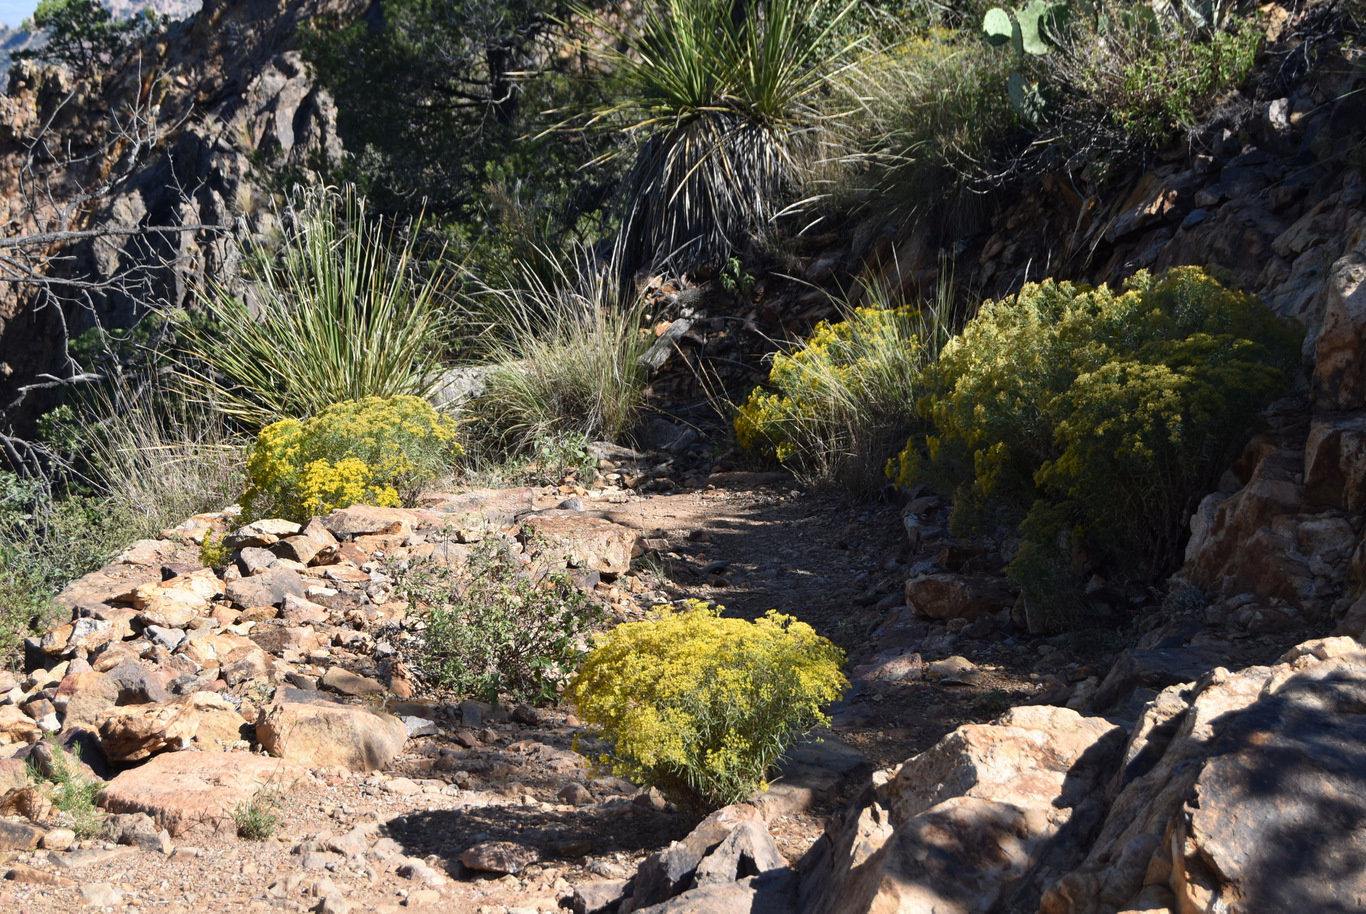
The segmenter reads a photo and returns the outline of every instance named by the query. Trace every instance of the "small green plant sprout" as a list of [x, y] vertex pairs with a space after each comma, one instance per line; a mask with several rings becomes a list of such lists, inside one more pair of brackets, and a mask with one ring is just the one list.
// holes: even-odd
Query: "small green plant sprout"
[[104, 814], [94, 803], [101, 784], [86, 777], [80, 763], [79, 747], [75, 746], [70, 752], [64, 749], [52, 734], [46, 736], [49, 761], [45, 775], [31, 757], [27, 765], [29, 780], [37, 785], [46, 785], [51, 802], [66, 824], [81, 838], [93, 838], [105, 832]]
[[475, 549], [464, 569], [436, 563], [416, 563], [397, 575], [397, 589], [417, 607], [425, 624], [423, 658], [426, 675], [437, 687], [462, 695], [475, 695], [496, 703], [502, 693], [530, 703], [554, 703], [569, 676], [577, 669], [586, 652], [586, 638], [601, 616], [601, 608], [588, 600], [563, 571], [536, 576], [496, 538], [488, 538]]
[[456, 422], [437, 413], [425, 400], [407, 395], [386, 398], [372, 397], [333, 404], [316, 417], [300, 422], [292, 419], [275, 422], [262, 430], [247, 464], [249, 487], [243, 498], [244, 515], [255, 519], [269, 514], [300, 522], [334, 509], [361, 503], [393, 507], [413, 500], [423, 485], [440, 476], [463, 451], [456, 440]]
[[225, 536], [221, 534], [215, 536], [213, 529], [207, 529], [202, 538], [200, 544], [199, 561], [205, 568], [219, 568], [227, 564], [230, 552], [224, 545]]
[[261, 790], [250, 799], [239, 803], [232, 812], [238, 836], [249, 840], [262, 841], [274, 835], [280, 824], [278, 810], [281, 798], [274, 790]]
[[565, 691], [582, 720], [602, 733], [612, 750], [600, 760], [618, 774], [658, 786], [690, 805], [719, 806], [744, 800], [765, 787], [768, 774], [803, 732], [828, 721], [821, 708], [839, 698], [848, 682], [841, 672], [845, 653], [806, 624], [773, 611], [753, 622], [721, 616], [723, 608], [691, 599], [680, 609], [657, 605], [651, 620], [621, 625], [599, 641]]

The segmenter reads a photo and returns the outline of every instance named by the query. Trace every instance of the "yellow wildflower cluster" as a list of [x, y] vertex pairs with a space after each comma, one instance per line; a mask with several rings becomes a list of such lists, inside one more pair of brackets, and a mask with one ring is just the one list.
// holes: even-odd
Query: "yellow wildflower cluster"
[[242, 502], [248, 518], [272, 514], [301, 522], [334, 509], [360, 503], [394, 507], [415, 496], [419, 487], [439, 475], [463, 452], [455, 439], [455, 422], [438, 414], [426, 401], [409, 395], [389, 398], [373, 397], [333, 404], [316, 417], [304, 421], [282, 420], [263, 428], [247, 464], [249, 487]]
[[604, 759], [616, 772], [716, 806], [740, 801], [764, 786], [767, 772], [802, 733], [826, 720], [820, 708], [838, 699], [847, 683], [841, 671], [843, 652], [804, 623], [773, 611], [755, 622], [721, 617], [723, 608], [692, 599], [680, 610], [657, 605], [653, 619], [619, 626], [597, 644], [565, 692], [581, 718], [604, 733], [613, 746], [613, 756]]
[[[789, 354], [775, 354], [767, 388], [756, 388], [738, 414], [734, 426], [741, 446], [771, 454], [805, 472], [838, 460], [839, 455], [856, 451], [871, 432], [889, 423], [902, 425], [914, 415], [914, 399], [927, 350], [920, 337], [924, 330], [920, 312], [905, 306], [893, 309], [858, 308], [844, 321], [836, 323], [820, 322], [804, 345]], [[903, 441], [907, 429], [899, 428]]]
[[992, 531], [1002, 524], [1019, 524], [1024, 541], [1010, 572], [1031, 596], [1031, 579], [1060, 581], [1056, 566], [1090, 575], [1103, 564], [1141, 578], [1160, 574], [1179, 553], [1181, 529], [1194, 504], [1236, 456], [1256, 416], [1281, 387], [1299, 352], [1299, 331], [1250, 296], [1224, 287], [1201, 269], [1183, 266], [1156, 277], [1141, 271], [1119, 291], [1049, 281], [1026, 285], [1014, 299], [986, 303], [960, 334], [947, 343], [926, 382], [936, 393], [925, 400], [934, 433], [912, 439], [886, 471], [899, 485], [926, 482], [945, 490], [957, 485], [953, 523], [960, 534]]

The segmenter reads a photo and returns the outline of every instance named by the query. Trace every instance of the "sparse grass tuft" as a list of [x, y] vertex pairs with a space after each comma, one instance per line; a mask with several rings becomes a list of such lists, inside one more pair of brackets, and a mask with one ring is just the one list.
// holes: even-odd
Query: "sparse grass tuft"
[[46, 739], [52, 760], [46, 778], [30, 760], [28, 767], [29, 780], [35, 783], [49, 785], [49, 795], [53, 804], [79, 838], [93, 838], [105, 833], [104, 813], [95, 804], [95, 798], [102, 785], [87, 778], [82, 772], [78, 746], [68, 753], [50, 733]]
[[259, 792], [248, 801], [241, 802], [234, 808], [232, 816], [237, 828], [238, 837], [259, 841], [272, 837], [276, 832], [280, 824], [278, 810], [280, 798], [274, 791], [264, 790]]

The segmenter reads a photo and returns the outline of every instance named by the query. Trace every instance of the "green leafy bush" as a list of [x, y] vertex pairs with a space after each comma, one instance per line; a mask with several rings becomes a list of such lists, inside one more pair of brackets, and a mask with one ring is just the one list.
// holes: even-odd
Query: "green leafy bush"
[[467, 568], [428, 562], [415, 563], [398, 575], [398, 590], [419, 609], [425, 624], [424, 667], [433, 685], [464, 695], [474, 694], [496, 702], [501, 692], [532, 702], [555, 701], [565, 682], [583, 659], [587, 633], [601, 618], [601, 608], [588, 600], [563, 571], [538, 576], [513, 556], [500, 552], [496, 540], [486, 540], [471, 556]]
[[126, 21], [115, 21], [109, 9], [95, 0], [40, 0], [31, 18], [23, 22], [23, 30], [28, 32], [43, 31], [46, 39], [36, 48], [16, 50], [12, 55], [15, 60], [34, 59], [44, 63], [64, 64], [80, 72], [101, 64], [108, 65], [128, 51], [136, 42], [147, 34], [155, 20], [155, 14], [150, 9]]
[[565, 692], [584, 722], [602, 731], [613, 748], [609, 760], [618, 774], [660, 786], [683, 798], [716, 806], [742, 801], [765, 786], [766, 775], [803, 732], [826, 721], [821, 707], [838, 699], [847, 683], [840, 671], [844, 652], [803, 623], [773, 612], [754, 622], [720, 617], [722, 608], [691, 600], [681, 611], [656, 606], [656, 619], [619, 626], [599, 642]]
[[75, 832], [78, 838], [87, 839], [103, 835], [106, 830], [104, 813], [94, 803], [102, 784], [85, 776], [81, 764], [78, 744], [69, 752], [62, 747], [55, 737], [49, 734], [47, 740], [51, 763], [45, 767], [45, 775], [30, 758], [26, 767], [30, 782], [45, 788], [55, 809], [61, 814], [62, 821]]
[[207, 373], [188, 368], [187, 377], [198, 384], [207, 402], [254, 430], [280, 419], [305, 419], [334, 403], [368, 397], [429, 396], [439, 383], [438, 357], [446, 328], [440, 272], [419, 270], [414, 253], [417, 225], [401, 241], [367, 224], [366, 202], [351, 189], [303, 189], [278, 215], [286, 233], [278, 251], [259, 244], [249, 252], [247, 275], [254, 308], [225, 286], [212, 282], [200, 299], [215, 320], [212, 324], [184, 324], [195, 359], [207, 366]]
[[1155, 18], [1140, 19], [1116, 17], [1101, 22], [1078, 16], [1062, 47], [1043, 61], [1044, 78], [1066, 88], [1063, 117], [1087, 131], [1107, 122], [1115, 125], [1127, 138], [1158, 147], [1180, 132], [1192, 129], [1213, 109], [1222, 94], [1240, 85], [1250, 73], [1264, 37], [1255, 22], [1229, 22], [1229, 28], [1198, 35], [1181, 28], [1158, 28]]
[[59, 496], [47, 481], [25, 478], [0, 470], [0, 663], [11, 665], [18, 661], [18, 648], [26, 636], [49, 627], [57, 611], [52, 599], [68, 582], [103, 565], [120, 546], [137, 537], [130, 519], [117, 502], [81, 495]]
[[770, 454], [811, 482], [839, 482], [853, 489], [863, 489], [882, 481], [881, 470], [887, 459], [918, 425], [914, 400], [921, 390], [920, 373], [935, 349], [935, 321], [925, 313], [905, 306], [894, 309], [856, 308], [843, 323], [821, 322], [803, 345], [789, 354], [776, 353], [766, 388], [756, 388], [739, 411], [734, 423], [740, 445]]
[[931, 30], [867, 52], [835, 80], [841, 106], [855, 110], [855, 116], [828, 124], [829, 140], [843, 151], [838, 160], [854, 167], [841, 174], [815, 175], [823, 181], [808, 188], [808, 193], [828, 193], [837, 206], [908, 228], [921, 225], [933, 212], [945, 220], [945, 238], [955, 238], [985, 211], [980, 192], [994, 174], [998, 149], [1018, 128], [1018, 118], [1004, 89], [1011, 61], [974, 37], [943, 30]]
[[1185, 519], [1240, 451], [1257, 416], [1284, 386], [1299, 353], [1299, 331], [1247, 295], [1226, 288], [1198, 268], [1182, 267], [1156, 278], [1140, 272], [1119, 292], [1050, 281], [1025, 286], [1016, 298], [984, 304], [977, 317], [946, 345], [929, 378], [934, 393], [925, 402], [936, 432], [913, 440], [887, 470], [899, 483], [928, 482], [944, 491], [957, 487], [952, 525], [958, 534], [998, 535], [999, 527], [1018, 528], [1022, 542], [1008, 570], [1038, 609], [1058, 622], [1082, 608], [1080, 583], [1097, 571], [1115, 572], [1146, 582], [1169, 570], [1179, 557]]
[[389, 507], [412, 502], [423, 485], [441, 476], [463, 451], [455, 440], [455, 422], [438, 414], [427, 402], [411, 395], [386, 398], [372, 397], [333, 404], [311, 419], [301, 422], [290, 419], [273, 423], [261, 431], [247, 465], [249, 487], [242, 500], [246, 517], [276, 516], [301, 522], [334, 509], [360, 503]]

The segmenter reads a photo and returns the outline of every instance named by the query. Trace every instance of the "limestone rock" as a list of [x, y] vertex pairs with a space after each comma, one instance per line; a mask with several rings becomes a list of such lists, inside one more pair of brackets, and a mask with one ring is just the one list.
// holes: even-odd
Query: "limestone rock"
[[260, 606], [281, 606], [287, 594], [302, 598], [305, 594], [305, 585], [303, 577], [292, 570], [280, 568], [268, 570], [255, 576], [240, 579], [229, 584], [226, 589], [227, 596], [233, 604], [242, 609]]
[[399, 718], [362, 707], [321, 701], [310, 703], [285, 700], [263, 710], [257, 722], [257, 738], [265, 749], [273, 755], [313, 768], [340, 767], [355, 771], [369, 771], [387, 767], [407, 740], [407, 729]]
[[97, 722], [101, 750], [109, 761], [119, 764], [138, 761], [162, 752], [185, 750], [193, 744], [211, 750], [221, 749], [225, 740], [231, 745], [241, 739], [243, 727], [248, 723], [228, 700], [212, 692], [197, 692], [165, 703], [132, 705], [111, 708], [99, 715]]
[[320, 681], [321, 687], [352, 697], [382, 696], [386, 691], [385, 686], [376, 680], [354, 673], [337, 665], [328, 669]]
[[332, 536], [339, 540], [345, 541], [361, 535], [409, 533], [415, 527], [433, 518], [426, 513], [409, 509], [356, 505], [335, 510], [320, 519], [321, 523]]
[[759, 819], [758, 810], [747, 804], [724, 807], [709, 815], [683, 840], [664, 850], [651, 855], [641, 864], [636, 874], [631, 897], [620, 907], [621, 914], [639, 911], [664, 902], [686, 890], [691, 884], [698, 867], [710, 851], [723, 841], [737, 826], [746, 821]]
[[12, 705], [0, 706], [0, 745], [19, 743], [33, 743], [41, 738], [42, 733], [36, 722], [17, 707]]
[[560, 559], [570, 567], [610, 574], [619, 574], [629, 570], [632, 553], [637, 537], [635, 531], [602, 518], [582, 516], [528, 517], [522, 524], [523, 537], [527, 538], [529, 551], [535, 556]]
[[169, 753], [156, 756], [143, 765], [118, 775], [99, 792], [96, 802], [112, 813], [146, 813], [175, 839], [193, 836], [234, 838], [237, 829], [231, 813], [241, 804], [251, 802], [262, 790], [286, 792], [307, 774], [303, 769], [287, 761], [240, 753]]
[[1329, 910], [1351, 908], [1366, 890], [1366, 868], [1340, 864], [1366, 855], [1366, 679], [1366, 652], [1349, 639], [1329, 639], [1300, 646], [1274, 667], [1252, 667], [1236, 673], [1215, 669], [1186, 691], [1169, 690], [1150, 706], [1130, 740], [1124, 763], [1109, 790], [1116, 796], [1085, 860], [1048, 889], [1041, 903], [1044, 914], [1112, 911], [1129, 905], [1147, 884], [1169, 888], [1180, 910]]
[[963, 725], [927, 751], [905, 762], [897, 776], [870, 798], [862, 813], [838, 821], [830, 842], [805, 857], [801, 866], [801, 910], [812, 912], [988, 912], [1038, 890], [1035, 873], [1046, 858], [1084, 852], [1079, 826], [1098, 819], [1104, 804], [1098, 789], [1120, 747], [1124, 733], [1106, 720], [1082, 717], [1069, 709], [1040, 706], [1014, 709], [994, 725]]

